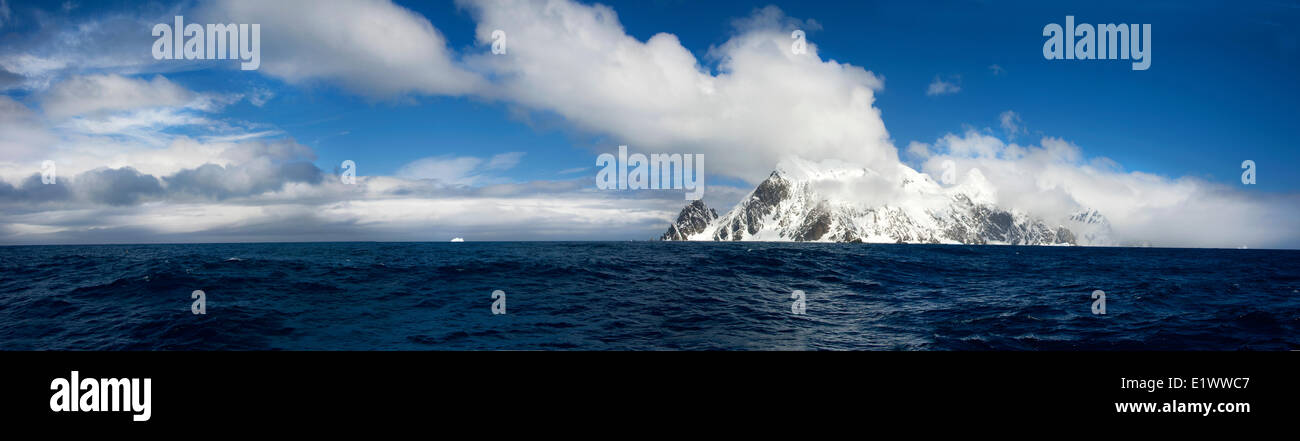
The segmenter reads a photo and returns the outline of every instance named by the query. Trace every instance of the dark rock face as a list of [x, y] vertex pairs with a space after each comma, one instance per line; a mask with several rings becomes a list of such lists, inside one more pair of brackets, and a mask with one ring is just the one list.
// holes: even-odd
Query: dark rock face
[[1057, 242], [1060, 243], [1068, 243], [1073, 245], [1077, 244], [1077, 240], [1074, 234], [1068, 229], [1064, 227], [1058, 227], [1056, 232]]
[[679, 215], [674, 223], [670, 225], [668, 231], [661, 236], [659, 240], [686, 240], [691, 235], [696, 234], [704, 230], [713, 221], [718, 217], [716, 211], [706, 206], [702, 200], [696, 200], [684, 208]]
[[821, 239], [825, 234], [829, 232], [831, 223], [830, 214], [825, 203], [818, 205], [805, 219], [804, 223], [800, 228], [795, 238], [796, 241], [815, 241]]
[[953, 204], [958, 209], [953, 211], [946, 220], [949, 227], [942, 232], [942, 237], [965, 244], [986, 244], [990, 242], [1018, 245], [1077, 244], [1074, 234], [1063, 226], [1053, 228], [1039, 220], [1026, 218], [1019, 220], [1012, 213], [992, 206], [973, 203], [967, 196], [959, 195], [954, 197]]
[[720, 227], [714, 234], [714, 240], [741, 240], [748, 235], [758, 234], [762, 227], [762, 219], [771, 213], [775, 207], [790, 196], [790, 182], [782, 177], [778, 172], [774, 172], [754, 190], [749, 199], [740, 202], [734, 210], [739, 210], [739, 215], [732, 218], [731, 222]]

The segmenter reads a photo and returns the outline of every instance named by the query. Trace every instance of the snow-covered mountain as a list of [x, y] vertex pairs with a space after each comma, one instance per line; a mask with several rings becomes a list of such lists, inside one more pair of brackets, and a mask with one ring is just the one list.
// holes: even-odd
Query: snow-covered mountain
[[1080, 245], [1109, 245], [1113, 243], [1110, 222], [1096, 210], [1086, 209], [1075, 213], [1067, 219], [1066, 224], [1075, 234]]
[[709, 224], [718, 217], [717, 212], [711, 208], [707, 208], [702, 200], [695, 200], [685, 207], [679, 215], [675, 222], [671, 223], [668, 230], [661, 238], [661, 240], [685, 240], [709, 227]]
[[[1107, 239], [1109, 225], [1101, 214], [1087, 209], [1057, 223], [1051, 223], [1019, 211], [1002, 209], [996, 205], [996, 188], [976, 170], [972, 169], [957, 185], [944, 188], [927, 176], [901, 164], [887, 176], [870, 169], [839, 164], [816, 164], [796, 159], [784, 162], [731, 210], [720, 216], [701, 201], [694, 201], [683, 210], [660, 240], [779, 241], [1046, 245], [1096, 244]], [[1088, 234], [1081, 239], [1066, 224], [1083, 228]]]

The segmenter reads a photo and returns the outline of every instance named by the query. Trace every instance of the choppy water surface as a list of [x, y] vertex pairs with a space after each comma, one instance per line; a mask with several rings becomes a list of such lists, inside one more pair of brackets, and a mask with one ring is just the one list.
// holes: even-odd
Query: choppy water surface
[[[948, 350], [1300, 350], [1300, 251], [764, 243], [663, 243], [657, 242], [467, 243], [331, 243], [0, 247], [0, 349], [200, 350], [261, 349], [755, 349]], [[207, 315], [191, 314], [191, 291], [207, 293]], [[491, 314], [492, 291], [505, 291], [507, 315]], [[806, 292], [806, 315], [791, 314], [792, 291]], [[1106, 316], [1092, 314], [1093, 290], [1107, 293]]]

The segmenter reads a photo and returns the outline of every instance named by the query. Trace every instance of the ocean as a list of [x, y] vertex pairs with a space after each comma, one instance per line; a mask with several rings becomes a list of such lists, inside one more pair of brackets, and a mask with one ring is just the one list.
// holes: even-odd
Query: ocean
[[[970, 350], [1300, 350], [1300, 251], [1258, 250], [780, 243], [583, 242], [468, 242], [460, 243], [280, 243], [0, 247], [0, 350]], [[195, 289], [204, 291], [204, 314], [193, 314]], [[794, 291], [803, 291], [803, 314], [792, 313]], [[497, 290], [504, 292], [504, 315], [492, 312]], [[1099, 313], [1095, 290], [1105, 292], [1105, 315]]]

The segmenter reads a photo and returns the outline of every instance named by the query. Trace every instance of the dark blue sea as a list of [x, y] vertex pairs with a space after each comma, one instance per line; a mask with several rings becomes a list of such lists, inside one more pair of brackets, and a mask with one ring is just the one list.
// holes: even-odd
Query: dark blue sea
[[[757, 243], [596, 242], [547, 243], [321, 243], [0, 247], [0, 349], [18, 350], [780, 350], [1300, 350], [1300, 251], [1053, 247]], [[206, 292], [206, 315], [192, 314], [193, 290]], [[1106, 314], [1093, 314], [1093, 290], [1106, 292]], [[791, 312], [794, 290], [805, 292], [805, 315]], [[492, 314], [494, 290], [505, 292], [505, 314]]]

